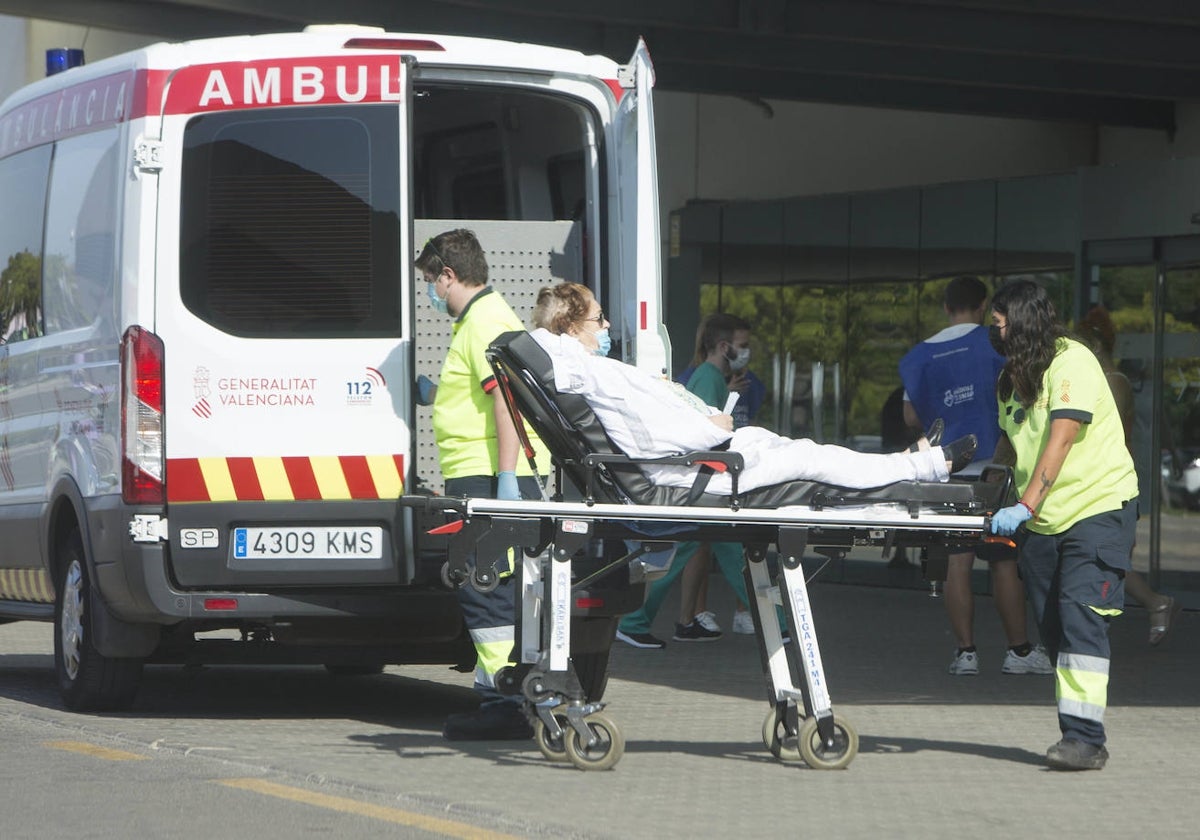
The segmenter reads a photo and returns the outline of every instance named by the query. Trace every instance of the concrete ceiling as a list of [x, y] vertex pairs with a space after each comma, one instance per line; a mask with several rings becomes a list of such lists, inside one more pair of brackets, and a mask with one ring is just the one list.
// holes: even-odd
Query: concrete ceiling
[[492, 0], [23, 0], [0, 0], [0, 13], [83, 24], [176, 39], [300, 29], [310, 23], [349, 22], [382, 26], [390, 30], [489, 36], [551, 44], [626, 60], [640, 35], [651, 48], [659, 89], [895, 108], [1071, 121], [1174, 131], [1176, 103], [1200, 102], [1200, 3], [1193, 0], [731, 0]]

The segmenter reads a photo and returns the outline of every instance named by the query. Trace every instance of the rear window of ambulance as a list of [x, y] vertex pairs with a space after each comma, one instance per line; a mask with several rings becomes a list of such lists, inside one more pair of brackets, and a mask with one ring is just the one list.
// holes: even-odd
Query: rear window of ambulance
[[285, 338], [394, 336], [400, 334], [400, 289], [398, 197], [400, 188], [397, 117], [394, 106], [362, 106], [273, 109], [206, 115], [192, 119], [186, 127], [181, 191], [180, 280], [182, 300], [190, 311], [215, 327], [235, 335]]

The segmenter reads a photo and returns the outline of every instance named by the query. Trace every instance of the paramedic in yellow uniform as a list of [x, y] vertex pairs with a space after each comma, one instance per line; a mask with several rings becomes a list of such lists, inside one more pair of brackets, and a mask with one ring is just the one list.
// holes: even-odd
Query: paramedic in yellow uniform
[[1102, 769], [1108, 758], [1104, 723], [1110, 667], [1109, 620], [1124, 610], [1124, 574], [1128, 570], [1138, 514], [1136, 473], [1125, 442], [1122, 422], [1100, 363], [1087, 347], [1068, 338], [1045, 291], [1033, 281], [1021, 280], [1004, 285], [993, 297], [991, 334], [996, 348], [1007, 359], [998, 383], [999, 423], [1015, 456], [1014, 472], [1020, 501], [995, 513], [991, 530], [1004, 536], [1019, 533], [1019, 567], [1051, 661], [1056, 663], [1056, 694], [1061, 740], [1047, 750], [1047, 763], [1054, 770]]
[[[430, 302], [436, 310], [454, 318], [452, 340], [440, 374], [433, 406], [433, 424], [446, 495], [511, 500], [541, 497], [536, 478], [521, 453], [517, 433], [484, 353], [488, 345], [503, 332], [524, 329], [524, 325], [498, 292], [488, 286], [488, 268], [484, 252], [474, 233], [463, 228], [440, 233], [427, 242], [415, 263], [427, 283]], [[474, 712], [449, 716], [442, 732], [448, 740], [512, 740], [532, 737], [532, 729], [520, 706], [520, 697], [503, 697], [495, 690], [496, 671], [508, 664], [514, 643], [515, 591], [507, 574], [498, 588], [485, 594], [466, 584], [458, 590], [460, 605], [477, 653], [474, 688], [481, 695], [482, 705]], [[538, 440], [531, 437], [539, 450], [537, 462], [549, 465], [549, 457]]]

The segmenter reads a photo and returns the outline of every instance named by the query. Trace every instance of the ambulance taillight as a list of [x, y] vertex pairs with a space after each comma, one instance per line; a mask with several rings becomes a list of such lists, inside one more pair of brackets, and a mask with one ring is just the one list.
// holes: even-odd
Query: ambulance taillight
[[161, 504], [164, 500], [163, 382], [164, 352], [162, 341], [154, 334], [138, 326], [132, 326], [124, 334], [121, 351], [122, 400], [121, 405], [122, 445], [122, 497], [127, 504]]

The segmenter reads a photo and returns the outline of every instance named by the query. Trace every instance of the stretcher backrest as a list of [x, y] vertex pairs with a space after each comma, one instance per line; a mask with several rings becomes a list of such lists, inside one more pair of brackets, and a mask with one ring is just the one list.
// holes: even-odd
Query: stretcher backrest
[[[582, 460], [590, 453], [620, 454], [620, 450], [610, 440], [588, 403], [580, 395], [559, 393], [555, 387], [552, 361], [546, 352], [526, 331], [513, 331], [498, 336], [488, 348], [487, 356], [499, 381], [508, 389], [520, 414], [552, 453], [556, 463], [578, 488], [586, 488], [589, 476]], [[650, 504], [664, 503], [657, 496], [656, 489], [636, 466], [607, 464], [592, 475], [593, 494], [597, 501], [617, 503], [632, 502]]]

